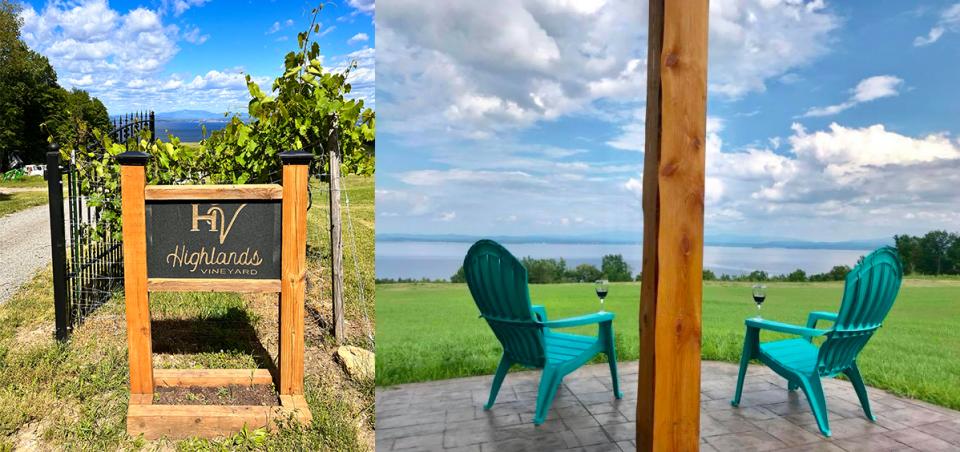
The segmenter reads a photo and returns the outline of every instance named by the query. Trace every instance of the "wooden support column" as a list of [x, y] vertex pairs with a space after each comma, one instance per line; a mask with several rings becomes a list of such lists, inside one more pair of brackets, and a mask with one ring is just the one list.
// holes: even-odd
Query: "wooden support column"
[[306, 256], [307, 216], [309, 164], [313, 159], [313, 155], [306, 152], [289, 151], [279, 154], [283, 164], [282, 177], [282, 223], [284, 227], [282, 235], [281, 258], [281, 277], [279, 347], [279, 382], [278, 387], [280, 395], [302, 395], [304, 391], [304, 310], [306, 275]]
[[145, 198], [145, 165], [149, 158], [147, 153], [128, 151], [117, 156], [117, 160], [121, 167], [121, 197], [124, 270], [124, 283], [131, 394], [153, 394], [154, 389], [151, 328], [147, 284]]
[[644, 237], [640, 323], [640, 353], [637, 418], [637, 450], [687, 451], [699, 449], [701, 315], [704, 189], [705, 175], [706, 84], [709, 9], [707, 0], [650, 0], [645, 152], [643, 184]]

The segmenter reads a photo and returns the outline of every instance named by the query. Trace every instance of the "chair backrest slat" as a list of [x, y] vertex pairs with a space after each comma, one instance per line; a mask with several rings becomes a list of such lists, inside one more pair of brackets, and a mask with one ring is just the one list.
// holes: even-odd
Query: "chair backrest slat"
[[840, 309], [832, 331], [827, 334], [827, 339], [820, 348], [818, 359], [818, 370], [821, 375], [831, 375], [847, 369], [854, 361], [859, 353], [882, 323], [890, 310], [897, 296], [902, 280], [902, 265], [895, 249], [888, 247], [884, 247], [871, 253], [847, 275]]
[[504, 349], [504, 353], [513, 361], [530, 367], [544, 367], [546, 354], [542, 327], [537, 323], [531, 308], [528, 287], [527, 272], [520, 261], [499, 244], [490, 240], [480, 240], [471, 247], [466, 256], [463, 265], [467, 283], [473, 298], [480, 312], [485, 318]]

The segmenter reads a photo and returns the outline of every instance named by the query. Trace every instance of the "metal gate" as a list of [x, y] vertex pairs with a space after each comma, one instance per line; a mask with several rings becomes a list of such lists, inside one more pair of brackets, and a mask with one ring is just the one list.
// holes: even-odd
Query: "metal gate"
[[[95, 139], [91, 139], [79, 149], [71, 150], [69, 159], [63, 161], [59, 147], [54, 143], [47, 155], [47, 172], [51, 234], [56, 334], [57, 340], [66, 340], [73, 328], [89, 314], [110, 299], [113, 293], [123, 285], [123, 263], [122, 242], [112, 234], [102, 216], [102, 210], [87, 203], [89, 196], [102, 188], [102, 180], [77, 170], [75, 152], [85, 152], [100, 156], [106, 152], [102, 143]], [[114, 142], [125, 143], [127, 147], [143, 133], [148, 132], [151, 141], [155, 139], [155, 119], [153, 111], [125, 115], [114, 118], [109, 136]]]

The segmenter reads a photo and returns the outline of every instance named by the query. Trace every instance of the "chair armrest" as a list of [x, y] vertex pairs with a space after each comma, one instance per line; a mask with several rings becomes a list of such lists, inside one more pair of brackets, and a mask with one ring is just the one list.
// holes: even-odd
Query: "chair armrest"
[[824, 320], [828, 321], [835, 322], [839, 314], [830, 312], [818, 311], [813, 311], [815, 312], [810, 312], [808, 318], [806, 326], [808, 328], [815, 328], [818, 320]]
[[538, 321], [543, 322], [547, 321], [547, 315], [545, 307], [542, 305], [531, 305], [531, 309], [537, 318]]
[[558, 320], [538, 322], [543, 326], [550, 328], [563, 328], [583, 325], [594, 324], [612, 321], [615, 316], [613, 312], [604, 312], [600, 313], [594, 313], [581, 316], [573, 317]]
[[752, 318], [745, 321], [746, 327], [792, 334], [807, 337], [821, 336], [829, 331], [803, 327], [790, 324], [773, 321]]

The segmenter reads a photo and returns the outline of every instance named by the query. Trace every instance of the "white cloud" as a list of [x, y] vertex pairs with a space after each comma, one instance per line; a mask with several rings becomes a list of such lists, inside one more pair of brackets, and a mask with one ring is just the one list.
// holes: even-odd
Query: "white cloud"
[[903, 84], [903, 80], [897, 77], [889, 75], [880, 75], [861, 80], [858, 84], [852, 91], [850, 98], [846, 101], [842, 103], [825, 107], [819, 107], [811, 108], [802, 116], [807, 117], [817, 117], [834, 115], [862, 103], [882, 98], [895, 96], [899, 95], [898, 88]]
[[829, 51], [830, 35], [840, 24], [840, 20], [825, 9], [824, 1], [782, 0], [722, 0], [710, 2], [710, 46], [709, 89], [711, 93], [737, 99], [750, 92], [763, 92], [769, 79], [788, 77], [792, 69], [805, 65]]
[[156, 71], [172, 58], [178, 51], [176, 44], [179, 29], [174, 25], [164, 25], [157, 12], [144, 8], [137, 8], [123, 15], [111, 9], [104, 0], [91, 0], [75, 4], [50, 3], [39, 13], [30, 6], [25, 7], [21, 15], [23, 22], [23, 38], [30, 47], [49, 57], [60, 75], [66, 79], [81, 79], [83, 75], [105, 71], [119, 71], [140, 74]]
[[375, 10], [375, 0], [348, 0], [349, 5], [359, 11], [365, 13], [373, 13]]
[[212, 0], [163, 0], [162, 3], [161, 11], [168, 12], [172, 12], [175, 16], [179, 16], [192, 7], [199, 7]]
[[353, 36], [346, 42], [350, 45], [351, 45], [362, 42], [365, 42], [369, 40], [369, 36], [365, 33], [358, 33]]
[[960, 3], [955, 3], [941, 12], [937, 24], [931, 28], [926, 36], [916, 36], [912, 45], [919, 47], [929, 45], [935, 43], [944, 35], [946, 31], [955, 31], [960, 30]]
[[199, 27], [194, 26], [194, 27], [189, 28], [181, 35], [183, 39], [187, 42], [198, 45], [202, 44], [208, 40], [210, 36], [207, 34], [201, 35]]
[[747, 148], [733, 152], [721, 152], [720, 130], [708, 135], [706, 214], [713, 227], [734, 231], [745, 228], [752, 229], [758, 224], [782, 234], [818, 239], [835, 240], [881, 236], [902, 232], [903, 218], [897, 212], [908, 213], [925, 220], [910, 222], [910, 229], [941, 227], [944, 221], [960, 219], [954, 206], [960, 203], [960, 193], [952, 188], [960, 181], [960, 143], [944, 134], [912, 137], [889, 131], [881, 124], [861, 128], [847, 127], [834, 123], [825, 130], [810, 132], [798, 124], [793, 124], [793, 133], [786, 141], [790, 149], [785, 155], [768, 149]]

